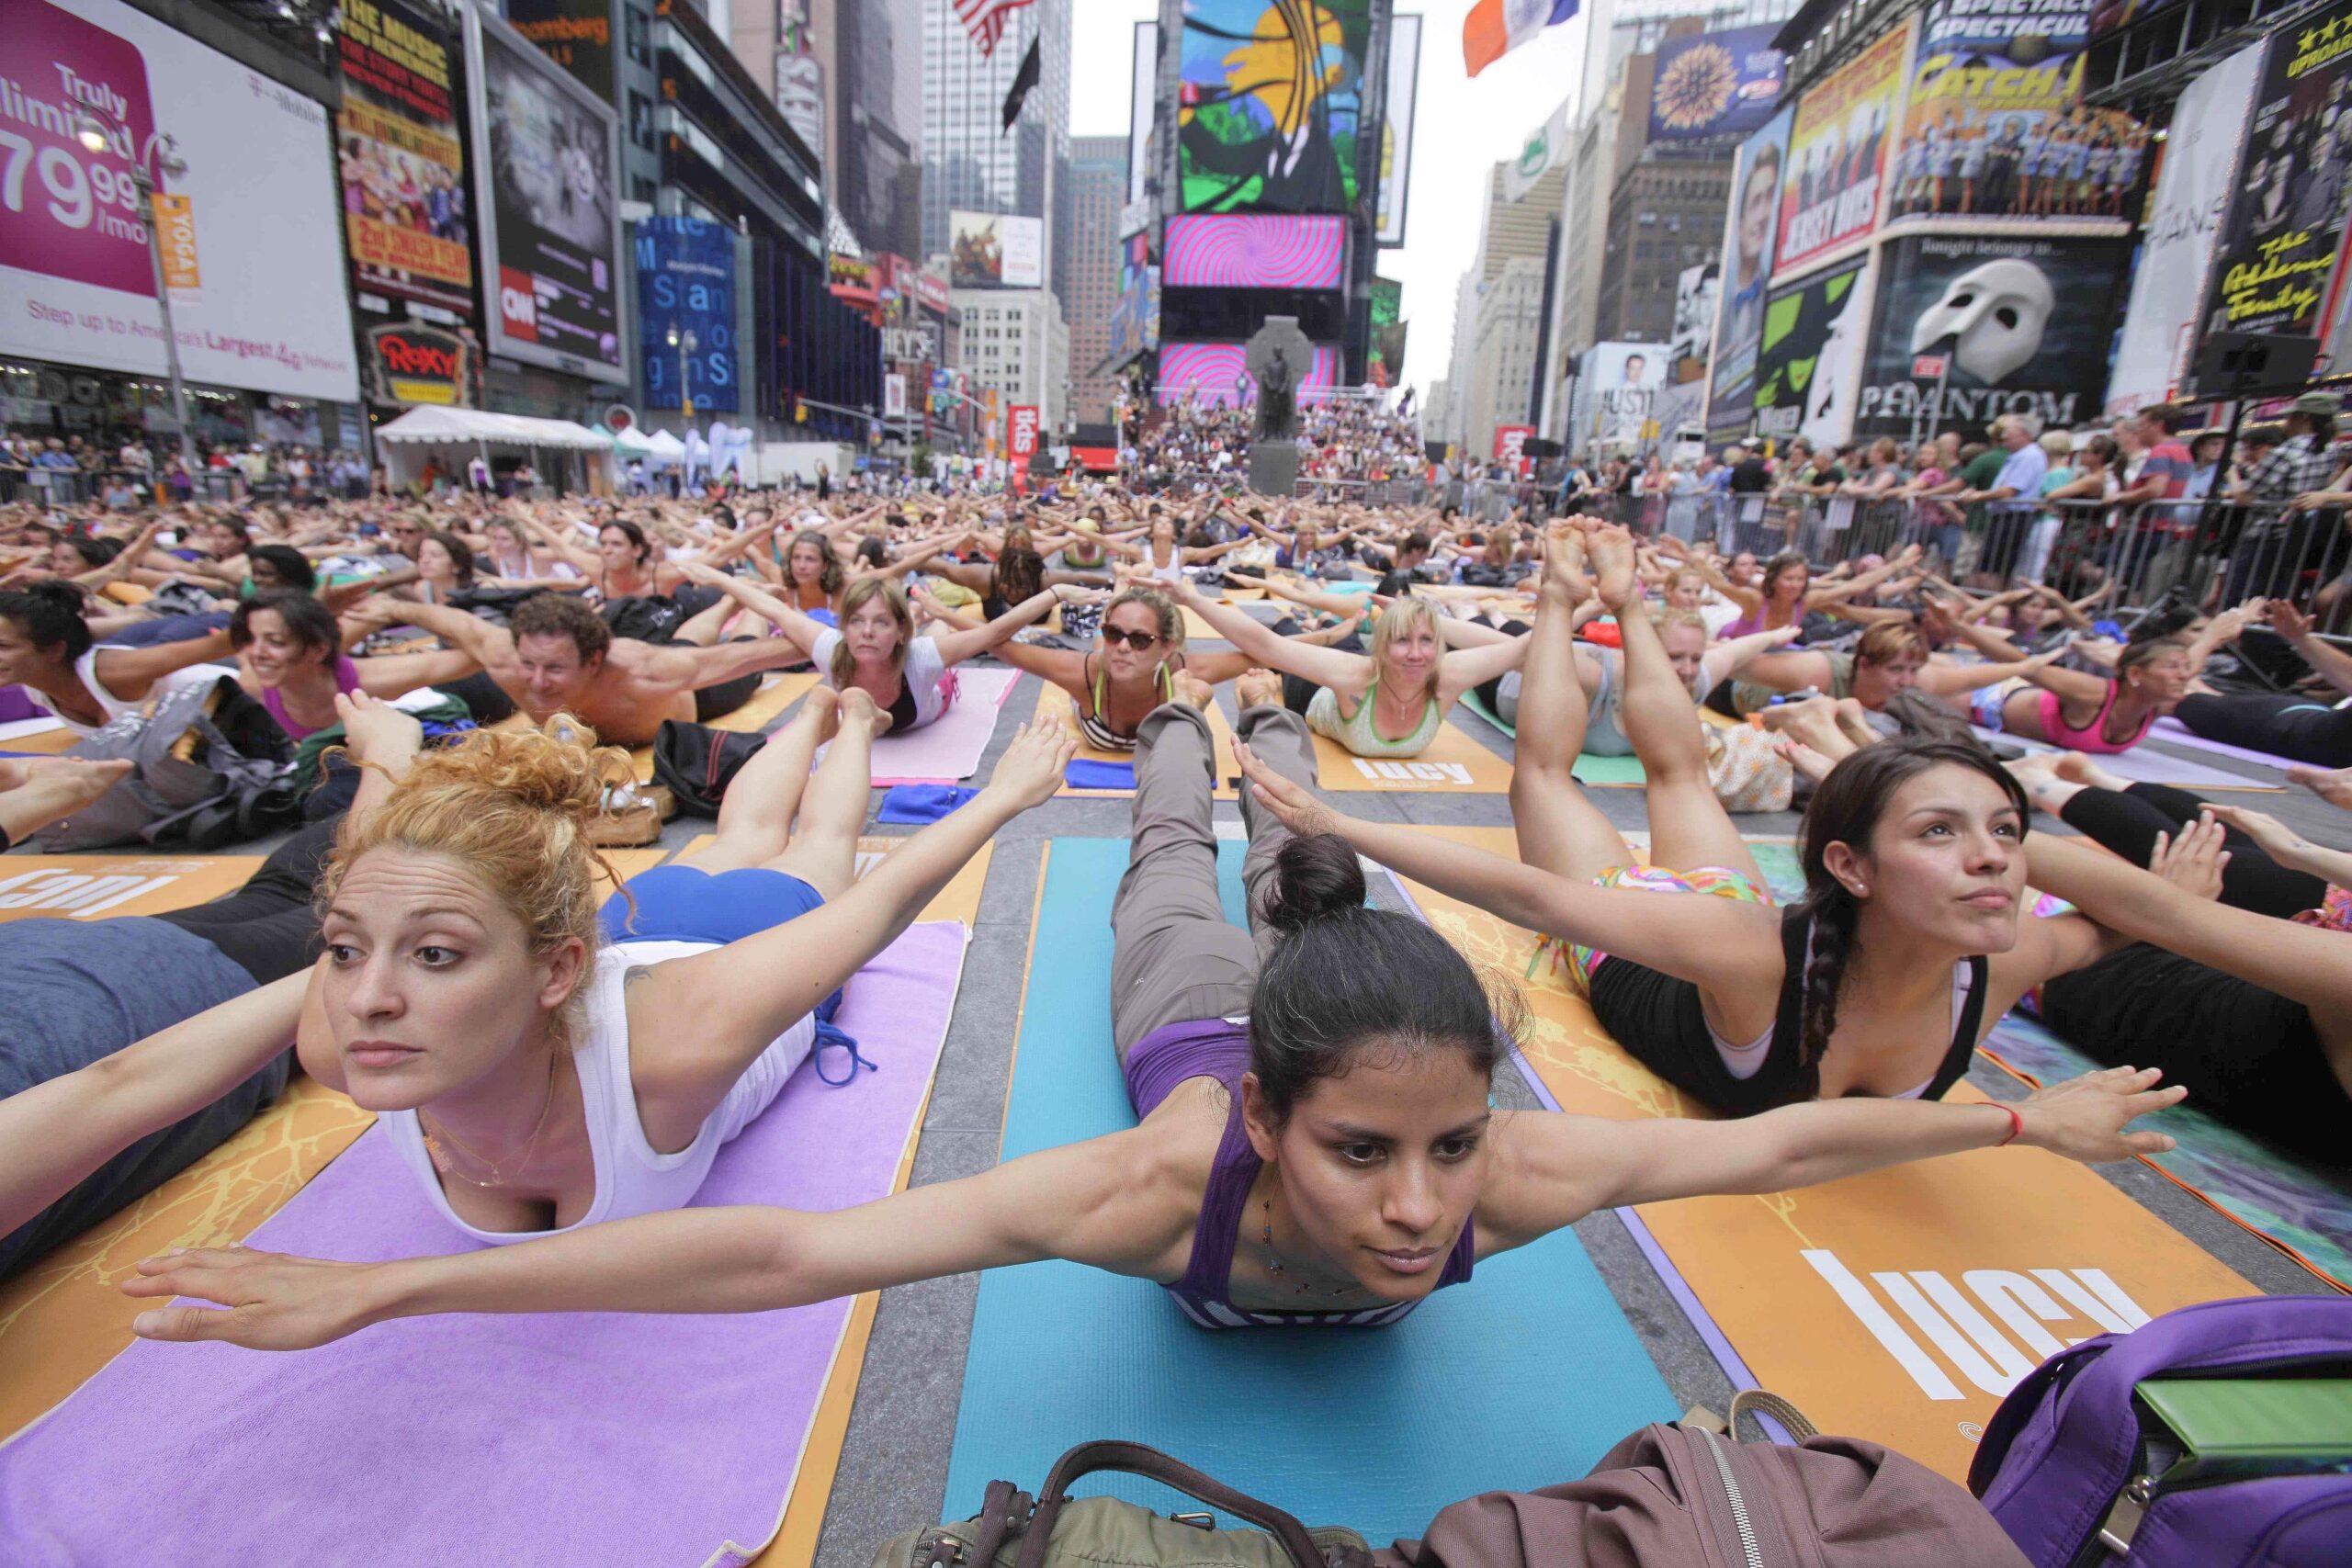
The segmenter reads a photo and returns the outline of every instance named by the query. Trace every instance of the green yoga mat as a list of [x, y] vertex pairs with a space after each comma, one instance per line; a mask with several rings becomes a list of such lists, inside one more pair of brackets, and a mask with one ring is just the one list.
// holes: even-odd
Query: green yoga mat
[[[1588, 786], [1639, 786], [1646, 783], [1646, 773], [1638, 757], [1632, 755], [1608, 756], [1580, 753], [1573, 770], [1576, 778]], [[1517, 727], [1503, 720], [1489, 708], [1474, 690], [1462, 694], [1461, 705], [1515, 741], [1518, 734]]]
[[[1376, 1541], [1421, 1533], [1444, 1504], [1492, 1488], [1525, 1489], [1582, 1477], [1609, 1447], [1646, 1422], [1672, 1419], [1679, 1409], [1579, 1243], [1566, 1232], [1479, 1265], [1470, 1282], [1440, 1292], [1396, 1327], [1374, 1330], [1205, 1330], [1193, 1326], [1157, 1286], [1059, 1262], [989, 1271], [979, 1285], [944, 1503], [948, 1517], [973, 1514], [994, 1478], [1034, 1490], [1061, 1451], [1080, 1441], [1114, 1437], [1150, 1444], [1315, 1524], [1349, 1524]], [[1001, 1152], [1006, 1159], [1134, 1124], [1109, 1033], [1110, 907], [1129, 853], [1125, 840], [1056, 839], [1045, 880]], [[1166, 1511], [1192, 1506], [1152, 1484], [1103, 1479], [1083, 1483]], [[1239, 919], [1241, 844], [1219, 846], [1227, 918]]]

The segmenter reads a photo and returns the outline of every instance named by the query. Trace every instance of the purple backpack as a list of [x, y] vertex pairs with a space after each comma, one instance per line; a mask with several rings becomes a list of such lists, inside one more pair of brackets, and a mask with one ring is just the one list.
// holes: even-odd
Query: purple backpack
[[2120, 1563], [2137, 1568], [2296, 1568], [2352, 1560], [2352, 1474], [2284, 1474], [2169, 1489], [2150, 1481], [2134, 1385], [2154, 1377], [2341, 1377], [2352, 1371], [2352, 1299], [2301, 1296], [2245, 1298], [2197, 1304], [2167, 1314], [2130, 1333], [2096, 1337], [2052, 1357], [2010, 1392], [1986, 1429], [1971, 1469], [1969, 1485], [2036, 1568]]

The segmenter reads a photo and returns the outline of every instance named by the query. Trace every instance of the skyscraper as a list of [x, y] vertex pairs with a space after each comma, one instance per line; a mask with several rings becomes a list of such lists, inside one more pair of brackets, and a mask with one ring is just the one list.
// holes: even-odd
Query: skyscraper
[[[957, 209], [1022, 215], [1046, 220], [1048, 283], [1058, 293], [1066, 284], [1066, 264], [1057, 243], [1068, 231], [1056, 221], [1055, 194], [1069, 178], [1071, 0], [1041, 0], [1011, 15], [992, 55], [982, 56], [958, 19], [953, 0], [922, 0], [922, 258], [946, 254], [949, 244], [948, 212]], [[1041, 39], [1040, 80], [1010, 131], [1001, 125], [1002, 104], [1032, 39]]]
[[1097, 378], [1091, 374], [1110, 351], [1110, 318], [1120, 296], [1121, 263], [1118, 226], [1126, 186], [1128, 140], [1125, 135], [1072, 139], [1069, 201], [1067, 312], [1069, 327], [1072, 414], [1081, 422], [1107, 421], [1114, 384], [1108, 376]]

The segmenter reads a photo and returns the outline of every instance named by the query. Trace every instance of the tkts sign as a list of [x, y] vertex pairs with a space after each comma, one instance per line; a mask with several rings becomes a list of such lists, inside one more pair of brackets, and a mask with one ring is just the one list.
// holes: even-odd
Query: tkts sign
[[380, 325], [369, 330], [367, 362], [377, 400], [393, 403], [471, 406], [471, 349], [467, 340], [454, 333], [411, 321]]

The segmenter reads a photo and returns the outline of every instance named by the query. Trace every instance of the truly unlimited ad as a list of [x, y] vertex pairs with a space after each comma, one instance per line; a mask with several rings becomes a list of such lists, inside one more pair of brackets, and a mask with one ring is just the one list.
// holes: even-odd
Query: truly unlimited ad
[[[343, 276], [337, 199], [323, 108], [116, 0], [0, 0], [0, 350], [64, 363], [155, 375], [166, 368], [162, 322], [134, 167], [151, 171], [179, 356], [189, 380], [294, 396], [356, 401], [358, 370]], [[92, 152], [81, 141], [85, 128], [105, 140], [105, 152]]]

